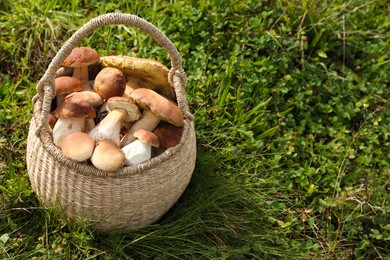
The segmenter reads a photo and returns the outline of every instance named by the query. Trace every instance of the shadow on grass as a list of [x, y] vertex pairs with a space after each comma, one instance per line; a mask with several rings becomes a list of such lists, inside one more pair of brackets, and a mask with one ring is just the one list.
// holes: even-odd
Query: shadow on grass
[[272, 225], [267, 221], [267, 217], [259, 206], [252, 200], [250, 196], [241, 186], [222, 175], [218, 160], [211, 152], [207, 152], [198, 148], [198, 154], [196, 167], [191, 182], [182, 196], [174, 206], [154, 225], [123, 235], [116, 234], [105, 236], [98, 236], [97, 240], [112, 251], [115, 255], [125, 258], [168, 258], [187, 259], [191, 258], [198, 259], [219, 259], [223, 258], [244, 259], [252, 259], [257, 258], [262, 259], [277, 258], [282, 255], [288, 255], [288, 247], [279, 242], [273, 231]]

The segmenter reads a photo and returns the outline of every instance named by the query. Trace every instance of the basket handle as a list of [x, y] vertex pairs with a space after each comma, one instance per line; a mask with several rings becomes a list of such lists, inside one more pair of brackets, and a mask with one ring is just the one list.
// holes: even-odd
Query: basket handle
[[100, 27], [112, 24], [122, 24], [137, 27], [148, 34], [163, 47], [170, 57], [171, 61], [171, 68], [168, 75], [168, 82], [174, 87], [177, 97], [178, 105], [186, 117], [193, 121], [193, 117], [189, 111], [185, 93], [186, 81], [186, 76], [182, 64], [182, 59], [180, 54], [174, 45], [166, 35], [148, 21], [135, 15], [122, 13], [107, 13], [96, 17], [92, 19], [80, 28], [65, 42], [49, 65], [45, 73], [39, 81], [36, 88], [37, 95], [33, 98], [42, 100], [42, 110], [39, 124], [36, 130], [36, 135], [39, 135], [43, 127], [48, 125], [48, 117], [51, 107], [51, 102], [55, 96], [55, 85], [54, 83], [56, 71], [61, 67], [64, 60], [79, 43], [89, 34]]

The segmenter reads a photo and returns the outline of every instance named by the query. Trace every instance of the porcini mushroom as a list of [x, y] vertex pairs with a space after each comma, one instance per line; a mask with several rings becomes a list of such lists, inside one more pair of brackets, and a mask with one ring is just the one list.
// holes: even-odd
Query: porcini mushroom
[[81, 91], [79, 92], [74, 92], [69, 94], [65, 96], [64, 100], [68, 102], [72, 102], [75, 103], [83, 101], [84, 102], [88, 102], [91, 106], [95, 108], [99, 107], [103, 104], [103, 100], [101, 96], [95, 92], [93, 91]]
[[124, 164], [125, 156], [123, 152], [113, 141], [109, 140], [104, 140], [97, 142], [93, 153], [90, 159], [93, 165], [97, 168], [104, 171], [115, 171], [119, 169]]
[[94, 89], [102, 98], [106, 100], [111, 97], [118, 96], [122, 96], [125, 90], [126, 86], [126, 79], [123, 73], [119, 70], [115, 68], [106, 67], [101, 70], [97, 75], [94, 82]]
[[71, 133], [76, 132], [83, 132], [85, 125], [85, 118], [95, 118], [96, 114], [93, 108], [86, 102], [70, 103], [72, 102], [64, 102], [54, 111], [54, 115], [57, 119], [53, 129], [53, 142], [56, 146], [61, 147], [62, 139]]
[[[64, 100], [67, 102], [71, 102], [75, 103], [83, 101], [89, 103], [92, 107], [97, 108], [103, 104], [103, 100], [100, 95], [93, 91], [83, 91], [79, 92], [74, 92], [70, 94], [67, 95]], [[86, 118], [86, 121], [85, 132], [88, 132], [95, 127], [95, 123], [93, 119], [89, 118]]]
[[168, 148], [173, 147], [180, 143], [182, 136], [183, 128], [181, 127], [177, 127], [173, 125], [165, 123], [166, 124], [160, 124], [153, 132], [159, 139], [160, 142], [160, 146], [164, 148]]
[[112, 97], [107, 100], [107, 107], [109, 111], [106, 117], [95, 126], [88, 134], [96, 141], [105, 140], [112, 140], [118, 147], [120, 144], [120, 132], [122, 125], [124, 121], [128, 122], [132, 122], [138, 120], [140, 116], [140, 112], [139, 108], [135, 102], [131, 98], [121, 97]]
[[83, 82], [79, 79], [74, 77], [68, 76], [60, 76], [62, 77], [55, 78], [55, 86], [56, 98], [57, 106], [59, 106], [63, 101], [66, 95], [74, 92], [81, 91], [83, 88]]
[[91, 90], [89, 83], [88, 70], [88, 66], [93, 64], [99, 61], [99, 55], [94, 49], [87, 47], [78, 47], [73, 49], [69, 56], [67, 56], [63, 62], [63, 66], [69, 67], [73, 68], [73, 75], [71, 76], [78, 78], [82, 81], [84, 86], [83, 90]]
[[157, 126], [161, 120], [172, 124], [178, 127], [184, 126], [184, 119], [182, 113], [176, 104], [172, 101], [160, 95], [156, 92], [150, 89], [146, 88], [138, 88], [131, 93], [131, 96], [143, 110], [142, 117], [137, 121], [134, 124], [127, 132], [124, 136], [121, 141], [121, 147], [122, 147], [136, 140], [136, 137], [133, 136], [135, 132], [140, 129], [144, 129], [149, 131], [153, 131]]
[[76, 162], [83, 162], [87, 160], [91, 157], [95, 147], [95, 142], [87, 133], [81, 132], [75, 132], [66, 136], [62, 141], [61, 151], [65, 157]]
[[128, 165], [133, 165], [141, 163], [146, 161], [151, 158], [151, 154], [152, 147], [159, 147], [160, 143], [158, 138], [153, 132], [142, 129], [135, 131], [134, 135], [137, 139], [131, 143], [121, 148], [125, 155], [125, 165], [130, 166]]
[[127, 79], [125, 90], [123, 96], [130, 97], [130, 95], [134, 90], [139, 88], [143, 88], [148, 87], [143, 83], [142, 79], [132, 76], [126, 76], [126, 81]]

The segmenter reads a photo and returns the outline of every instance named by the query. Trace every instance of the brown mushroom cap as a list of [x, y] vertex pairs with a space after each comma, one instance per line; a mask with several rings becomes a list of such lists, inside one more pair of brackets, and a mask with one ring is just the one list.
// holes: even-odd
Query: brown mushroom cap
[[180, 127], [184, 125], [184, 119], [182, 113], [176, 104], [172, 101], [162, 96], [156, 92], [150, 89], [146, 88], [138, 88], [133, 91], [130, 96], [136, 101], [139, 106], [145, 110], [149, 110], [150, 111], [162, 120], [170, 123], [176, 126]]
[[104, 140], [97, 142], [95, 149], [91, 157], [91, 161], [94, 166], [99, 169], [105, 171], [115, 171], [123, 165], [125, 160], [125, 156], [122, 150], [118, 148], [114, 142], [110, 140]]
[[90, 65], [99, 61], [99, 55], [94, 49], [87, 47], [77, 47], [72, 50], [72, 51], [69, 56], [67, 56], [63, 62], [63, 65], [69, 67], [75, 68], [76, 67], [81, 67]]
[[147, 130], [141, 129], [139, 129], [134, 133], [134, 137], [138, 138], [141, 142], [152, 146], [154, 147], [158, 147], [160, 146], [160, 142], [158, 137], [152, 132]]
[[61, 147], [62, 152], [64, 156], [74, 161], [78, 162], [82, 162], [87, 160], [91, 157], [95, 147], [95, 141], [87, 134], [83, 132], [75, 132], [68, 135], [62, 140]]
[[115, 109], [122, 109], [126, 110], [126, 116], [125, 121], [130, 122], [137, 121], [140, 117], [141, 113], [139, 108], [135, 101], [131, 98], [126, 97], [114, 96], [116, 97], [112, 97], [107, 100], [107, 108], [111, 111]]
[[69, 76], [60, 76], [62, 77], [55, 78], [55, 88], [56, 94], [57, 96], [74, 92], [81, 91], [83, 87], [83, 84], [81, 80], [77, 78]]
[[152, 132], [159, 138], [160, 144], [161, 147], [168, 148], [173, 147], [180, 143], [182, 136], [183, 129], [181, 127], [177, 127], [170, 124], [161, 124]]
[[103, 104], [103, 100], [101, 96], [95, 92], [93, 91], [82, 91], [80, 92], [74, 92], [67, 95], [64, 100], [67, 102], [77, 103], [82, 101], [85, 102], [89, 103], [91, 106], [95, 107], [100, 106]]
[[123, 73], [119, 69], [107, 67], [102, 69], [97, 75], [94, 82], [94, 87], [96, 91], [102, 98], [106, 100], [111, 97], [118, 96], [123, 96], [126, 86], [126, 79]]
[[57, 118], [61, 117], [76, 118], [94, 118], [96, 117], [96, 113], [92, 106], [89, 103], [85, 102], [80, 102], [76, 103], [70, 102], [63, 102], [54, 112], [54, 116]]

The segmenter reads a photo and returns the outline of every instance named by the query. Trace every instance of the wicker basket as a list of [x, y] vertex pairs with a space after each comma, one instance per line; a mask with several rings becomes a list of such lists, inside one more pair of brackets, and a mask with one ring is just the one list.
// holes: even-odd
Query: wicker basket
[[[43, 205], [62, 212], [73, 221], [86, 223], [103, 232], [131, 230], [152, 224], [168, 211], [179, 198], [189, 183], [195, 166], [196, 154], [196, 143], [193, 117], [189, 111], [185, 95], [186, 77], [181, 64], [181, 57], [174, 45], [162, 32], [145, 20], [134, 15], [118, 13], [111, 13], [96, 17], [77, 30], [62, 47], [52, 61], [37, 86], [37, 94], [33, 99], [34, 110], [29, 130], [27, 144], [27, 168], [32, 187]], [[55, 73], [60, 67], [63, 61], [77, 44], [90, 33], [99, 27], [113, 24], [121, 24], [133, 26], [147, 33], [162, 46], [171, 58], [171, 68], [168, 76], [170, 84], [174, 87], [178, 105], [185, 118], [182, 140], [177, 146], [167, 149], [164, 153], [141, 164], [122, 168], [115, 172], [105, 172], [85, 163], [76, 163], [64, 157], [58, 147], [54, 145], [48, 125], [48, 114], [50, 110], [51, 102], [55, 96], [54, 83]]]

